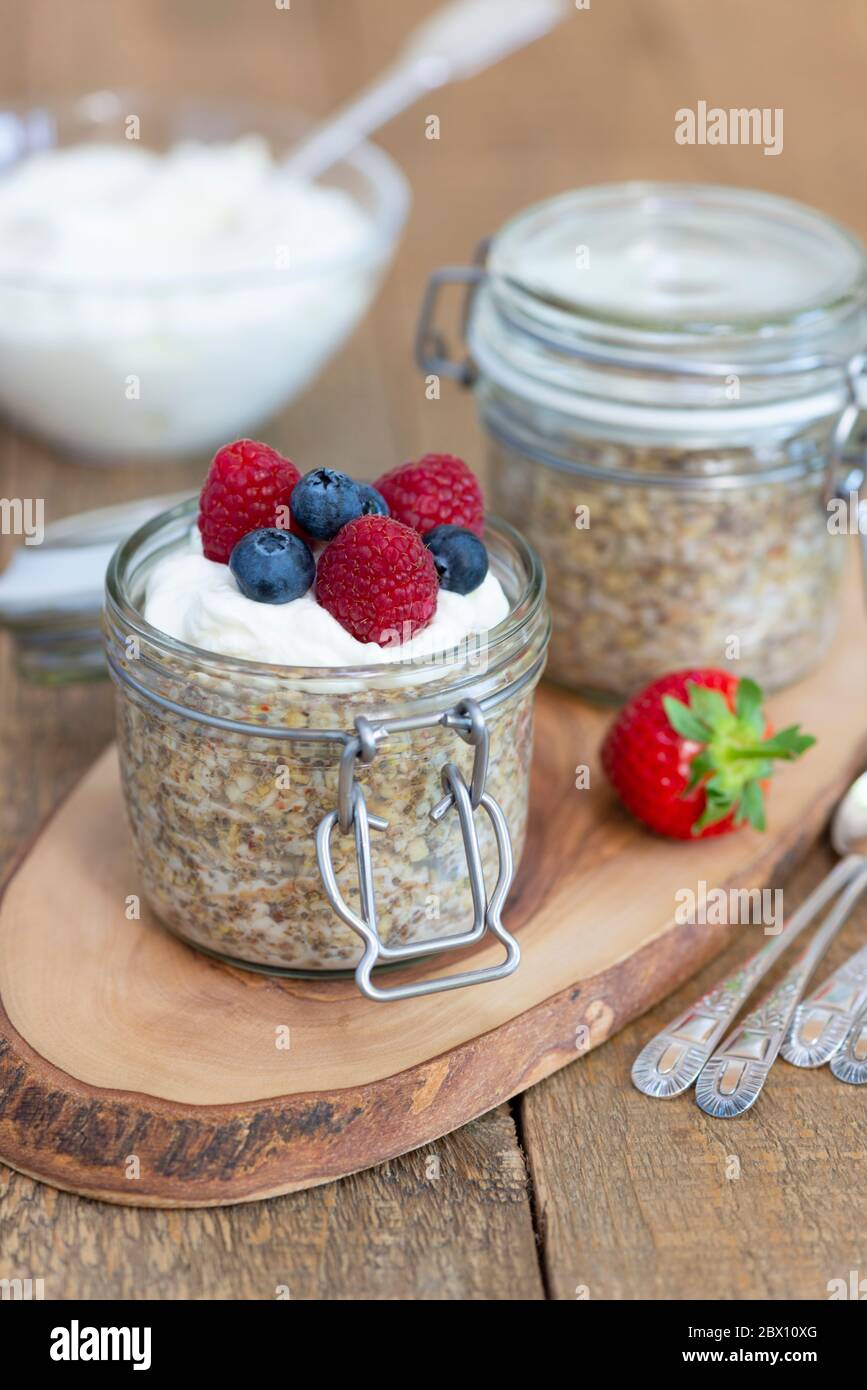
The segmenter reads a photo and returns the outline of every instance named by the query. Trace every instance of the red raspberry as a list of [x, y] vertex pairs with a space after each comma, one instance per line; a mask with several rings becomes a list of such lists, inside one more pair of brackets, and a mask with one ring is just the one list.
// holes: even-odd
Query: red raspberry
[[293, 463], [265, 444], [243, 439], [222, 447], [215, 455], [200, 495], [199, 526], [206, 558], [227, 564], [235, 544], [250, 531], [264, 527], [282, 526], [300, 534], [299, 528], [291, 523], [289, 500], [301, 474]]
[[391, 515], [423, 535], [440, 524], [450, 524], [468, 529], [481, 536], [484, 529], [484, 497], [478, 481], [463, 460], [452, 455], [431, 453], [416, 462], [407, 462], [385, 474], [375, 485], [388, 504]]
[[433, 557], [416, 532], [393, 518], [374, 514], [357, 518], [344, 525], [320, 556], [316, 582], [316, 598], [357, 640], [387, 646], [406, 641], [429, 623], [437, 607], [438, 577]]

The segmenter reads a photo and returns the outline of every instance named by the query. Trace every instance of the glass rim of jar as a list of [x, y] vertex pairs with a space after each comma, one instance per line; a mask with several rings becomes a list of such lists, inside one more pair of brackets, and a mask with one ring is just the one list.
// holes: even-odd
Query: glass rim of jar
[[[835, 434], [828, 457], [807, 457], [739, 471], [720, 469], [708, 472], [643, 470], [595, 464], [581, 458], [560, 454], [500, 423], [484, 403], [480, 414], [489, 436], [501, 447], [562, 473], [608, 486], [621, 486], [639, 489], [661, 488], [671, 494], [682, 492], [708, 493], [755, 489], [821, 475], [829, 492], [836, 486], [847, 496], [861, 486], [864, 476], [864, 466], [860, 459], [839, 451]], [[705, 438], [700, 443], [690, 442], [690, 450], [700, 456], [721, 447], [719, 438]]]
[[[283, 679], [294, 684], [348, 681], [379, 683], [391, 672], [405, 674], [409, 671], [423, 673], [426, 682], [435, 680], [432, 673], [463, 675], [467, 670], [465, 645], [405, 661], [336, 666], [300, 666], [254, 661], [222, 654], [181, 641], [149, 623], [130, 592], [130, 583], [137, 575], [132, 566], [152, 560], [182, 540], [194, 522], [199, 500], [194, 496], [146, 521], [115, 549], [106, 572], [105, 613], [118, 616], [129, 636], [138, 637], [151, 649], [198, 667], [254, 680]], [[490, 558], [506, 565], [509, 549], [521, 565], [523, 584], [506, 617], [486, 633], [485, 650], [492, 662], [497, 656], [510, 658], [516, 639], [523, 636], [522, 649], [539, 635], [545, 650], [550, 632], [544, 568], [538, 554], [520, 532], [503, 519], [487, 515], [485, 537], [499, 542], [499, 552], [488, 544]], [[160, 535], [174, 528], [174, 534], [160, 546]], [[464, 656], [464, 666], [456, 657]]]
[[[552, 325], [575, 328], [581, 337], [593, 330], [622, 330], [659, 347], [688, 343], [692, 348], [703, 342], [712, 347], [725, 335], [766, 346], [789, 329], [815, 329], [822, 314], [830, 320], [867, 304], [867, 254], [861, 240], [835, 219], [799, 201], [755, 189], [704, 183], [638, 180], [597, 184], [567, 192], [529, 206], [508, 219], [491, 240], [486, 262], [489, 281], [497, 294], [512, 295], [529, 315], [533, 307], [550, 312]], [[682, 321], [602, 310], [542, 295], [509, 271], [506, 262], [510, 253], [532, 234], [540, 220], [553, 214], [582, 207], [589, 209], [602, 200], [626, 206], [641, 200], [660, 202], [666, 200], [759, 214], [794, 231], [800, 227], [833, 239], [852, 254], [858, 268], [846, 285], [794, 307], [790, 313], [731, 315], [726, 322], [717, 318]]]
[[[525, 209], [506, 222], [486, 246], [483, 262], [470, 271], [438, 271], [433, 281], [462, 280], [470, 286], [463, 328], [470, 356], [463, 368], [441, 363], [443, 371], [469, 383], [479, 374], [543, 407], [610, 427], [691, 432], [699, 425], [726, 434], [746, 429], [794, 425], [843, 408], [865, 347], [865, 307], [867, 303], [867, 254], [856, 236], [824, 214], [795, 201], [752, 190], [713, 185], [630, 182], [597, 185], [562, 194]], [[810, 236], [826, 255], [839, 249], [848, 255], [848, 273], [823, 302], [807, 300], [792, 313], [702, 323], [699, 319], [672, 325], [644, 316], [595, 311], [592, 305], [571, 303], [520, 279], [521, 245], [540, 227], [557, 229], [557, 217], [573, 217], [596, 199], [632, 206], [663, 204], [667, 197], [704, 213], [717, 202], [758, 222], [770, 216], [777, 231]]]

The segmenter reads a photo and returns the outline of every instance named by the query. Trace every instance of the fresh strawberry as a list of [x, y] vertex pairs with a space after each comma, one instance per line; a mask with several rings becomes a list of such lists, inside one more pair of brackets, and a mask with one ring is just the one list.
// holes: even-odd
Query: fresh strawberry
[[468, 529], [481, 536], [484, 530], [484, 497], [478, 481], [463, 460], [451, 455], [431, 453], [417, 461], [407, 462], [385, 474], [374, 485], [388, 505], [391, 515], [423, 535], [440, 525], [452, 525]]
[[702, 838], [726, 833], [747, 822], [760, 831], [765, 829], [764, 787], [772, 773], [774, 760], [793, 761], [816, 741], [794, 725], [774, 735], [762, 709], [762, 692], [755, 682], [715, 669], [677, 671], [656, 681], [634, 696], [616, 717], [605, 738], [601, 752], [603, 769], [628, 811], [658, 834], [679, 839]]
[[358, 641], [390, 645], [408, 640], [429, 623], [436, 609], [439, 583], [435, 562], [418, 533], [391, 517], [374, 514], [357, 517], [342, 527], [320, 556], [316, 581], [316, 598]]
[[198, 522], [206, 558], [226, 564], [234, 547], [241, 538], [253, 530], [278, 527], [291, 530], [306, 539], [300, 527], [292, 522], [289, 505], [292, 492], [301, 475], [293, 463], [265, 444], [245, 439], [224, 446], [216, 453], [201, 492]]

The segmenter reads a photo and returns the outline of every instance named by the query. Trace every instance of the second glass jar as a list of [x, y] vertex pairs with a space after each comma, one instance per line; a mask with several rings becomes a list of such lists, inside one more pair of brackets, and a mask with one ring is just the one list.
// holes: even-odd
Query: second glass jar
[[[835, 629], [839, 582], [847, 547], [829, 523], [828, 497], [861, 481], [843, 465], [841, 445], [856, 416], [854, 383], [864, 342], [865, 258], [859, 242], [827, 218], [793, 202], [743, 190], [694, 186], [630, 184], [587, 189], [531, 208], [508, 223], [493, 240], [483, 269], [439, 272], [433, 278], [418, 339], [423, 368], [472, 382], [490, 453], [489, 495], [496, 511], [520, 525], [544, 561], [554, 627], [548, 666], [550, 677], [596, 699], [619, 701], [667, 670], [720, 665], [756, 678], [771, 690], [800, 678], [824, 655]], [[438, 286], [456, 278], [472, 287], [466, 332], [470, 356], [462, 365], [446, 356], [432, 320]]]

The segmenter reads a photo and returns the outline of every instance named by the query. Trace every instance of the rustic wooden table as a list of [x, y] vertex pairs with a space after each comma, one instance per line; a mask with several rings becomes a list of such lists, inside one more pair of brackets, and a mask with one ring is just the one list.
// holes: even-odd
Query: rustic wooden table
[[[679, 996], [524, 1096], [427, 1149], [325, 1188], [245, 1207], [194, 1212], [121, 1210], [60, 1194], [0, 1166], [0, 1276], [43, 1277], [48, 1298], [273, 1298], [279, 1285], [301, 1299], [824, 1298], [828, 1280], [867, 1270], [867, 1124], [861, 1095], [821, 1076], [783, 1068], [754, 1113], [723, 1131], [687, 1101], [657, 1107], [630, 1088], [629, 1067], [639, 1044], [696, 991], [695, 980]], [[424, 448], [446, 447], [480, 462], [472, 402], [447, 385], [439, 401], [428, 400], [411, 361], [410, 346], [423, 279], [434, 264], [465, 261], [477, 241], [520, 206], [579, 183], [635, 177], [741, 183], [802, 197], [867, 234], [867, 189], [860, 179], [867, 14], [859, 0], [821, 7], [804, 0], [731, 0], [723, 7], [706, 0], [593, 0], [556, 37], [399, 119], [382, 138], [411, 180], [415, 206], [396, 266], [365, 326], [312, 392], [269, 430], [268, 437], [308, 465], [331, 464], [369, 475]], [[323, 112], [376, 71], [431, 0], [291, 0], [291, 6], [230, 0], [80, 1], [73, 7], [1, 0], [0, 97], [4, 102], [113, 86], [243, 97]], [[5, 860], [111, 737], [112, 699], [107, 685], [40, 690], [19, 681], [7, 641], [1, 642], [0, 853]], [[7, 428], [0, 436], [0, 494], [45, 498], [49, 520], [96, 504], [198, 482], [204, 459], [171, 471], [88, 469]], [[673, 139], [675, 109], [701, 100], [726, 106], [783, 107], [785, 151], [773, 158], [754, 148], [677, 146]], [[793, 904], [826, 867], [830, 854], [819, 847], [786, 883]], [[425, 138], [425, 115], [440, 117], [440, 140]]]

